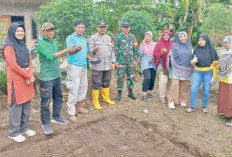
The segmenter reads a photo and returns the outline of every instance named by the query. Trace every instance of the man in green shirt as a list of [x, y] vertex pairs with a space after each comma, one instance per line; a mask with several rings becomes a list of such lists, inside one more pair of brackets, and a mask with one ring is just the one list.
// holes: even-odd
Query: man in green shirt
[[37, 49], [39, 53], [40, 67], [40, 77], [39, 75], [40, 83], [41, 108], [41, 117], [42, 127], [44, 131], [45, 134], [50, 134], [54, 132], [50, 123], [50, 122], [50, 103], [53, 98], [53, 112], [52, 116], [53, 118], [51, 122], [62, 124], [68, 124], [68, 121], [62, 118], [60, 115], [63, 100], [61, 80], [61, 73], [58, 61], [57, 59], [69, 52], [70, 55], [77, 53], [79, 49], [74, 50], [74, 46], [71, 46], [59, 52], [58, 51], [58, 46], [57, 41], [52, 37], [54, 37], [55, 29], [54, 25], [50, 23], [46, 23], [42, 25], [42, 30], [43, 38], [38, 43]]

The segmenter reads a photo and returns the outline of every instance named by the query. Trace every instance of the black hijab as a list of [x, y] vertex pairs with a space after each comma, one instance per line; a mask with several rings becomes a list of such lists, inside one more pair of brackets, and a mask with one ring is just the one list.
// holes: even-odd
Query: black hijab
[[213, 61], [218, 60], [218, 56], [216, 51], [212, 43], [209, 39], [207, 35], [200, 35], [198, 39], [201, 38], [205, 40], [206, 41], [206, 45], [202, 47], [203, 46], [198, 45], [194, 50], [193, 54], [193, 58], [195, 54], [198, 59], [198, 62], [196, 64], [197, 67], [210, 67], [210, 65], [211, 65]]
[[23, 25], [21, 25], [17, 23], [14, 23], [10, 25], [8, 32], [7, 38], [5, 43], [4, 48], [4, 50], [6, 46], [12, 46], [14, 48], [16, 56], [16, 60], [20, 67], [24, 68], [28, 68], [29, 66], [29, 52], [26, 46], [25, 42], [25, 38], [24, 38], [20, 40], [15, 37], [16, 30], [18, 27], [22, 27], [24, 29]]

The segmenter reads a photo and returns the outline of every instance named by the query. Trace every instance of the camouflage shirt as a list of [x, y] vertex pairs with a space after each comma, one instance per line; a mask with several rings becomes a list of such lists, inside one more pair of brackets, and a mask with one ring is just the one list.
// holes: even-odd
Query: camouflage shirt
[[133, 61], [138, 61], [138, 51], [137, 47], [138, 45], [136, 39], [136, 38], [133, 34], [129, 33], [128, 36], [129, 37], [125, 37], [123, 33], [121, 33], [116, 36], [115, 36], [113, 44], [114, 45], [115, 59], [117, 63], [121, 58], [127, 58]]

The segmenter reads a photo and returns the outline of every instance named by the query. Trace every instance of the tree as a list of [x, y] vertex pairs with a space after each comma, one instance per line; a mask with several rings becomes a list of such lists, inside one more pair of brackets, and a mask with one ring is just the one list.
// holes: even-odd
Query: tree
[[121, 29], [121, 25], [123, 21], [127, 21], [130, 22], [131, 27], [131, 31], [136, 37], [138, 42], [140, 43], [144, 37], [145, 32], [148, 31], [152, 31], [154, 35], [154, 37], [157, 37], [156, 32], [154, 26], [154, 21], [155, 23], [153, 16], [148, 13], [144, 11], [137, 11], [131, 10], [127, 12], [123, 14], [122, 13], [122, 17], [118, 24], [118, 28]]
[[227, 7], [223, 4], [218, 3], [214, 3], [209, 7], [208, 7], [205, 19], [204, 20], [201, 29], [202, 33], [206, 34], [209, 36], [213, 43], [218, 44], [220, 44], [222, 39], [224, 36], [230, 34], [228, 33], [232, 31], [232, 10]]
[[[73, 32], [74, 32], [74, 24], [75, 20], [80, 19], [81, 19], [85, 20], [87, 25], [86, 28], [86, 36], [90, 35], [93, 30], [96, 30], [97, 22], [97, 21], [102, 20], [108, 21], [107, 20], [109, 11], [105, 10], [101, 8], [96, 8], [92, 0], [50, 0], [52, 1], [48, 2], [41, 6], [39, 8], [36, 12], [36, 22], [40, 25], [41, 25], [46, 22], [50, 22], [54, 24], [56, 28], [56, 33], [58, 36], [58, 40], [62, 42], [60, 43], [64, 43], [64, 42], [67, 36]], [[62, 46], [60, 47], [64, 47], [64, 44], [61, 44]]]

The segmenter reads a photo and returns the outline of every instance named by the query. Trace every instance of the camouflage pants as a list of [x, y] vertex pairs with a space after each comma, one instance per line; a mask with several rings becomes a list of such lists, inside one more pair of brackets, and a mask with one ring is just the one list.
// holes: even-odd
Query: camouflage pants
[[119, 90], [123, 90], [123, 86], [125, 75], [127, 76], [127, 86], [128, 90], [133, 89], [134, 84], [133, 82], [133, 78], [134, 70], [132, 62], [128, 62], [125, 64], [120, 64], [120, 61], [119, 63], [119, 67], [117, 69], [117, 89]]

